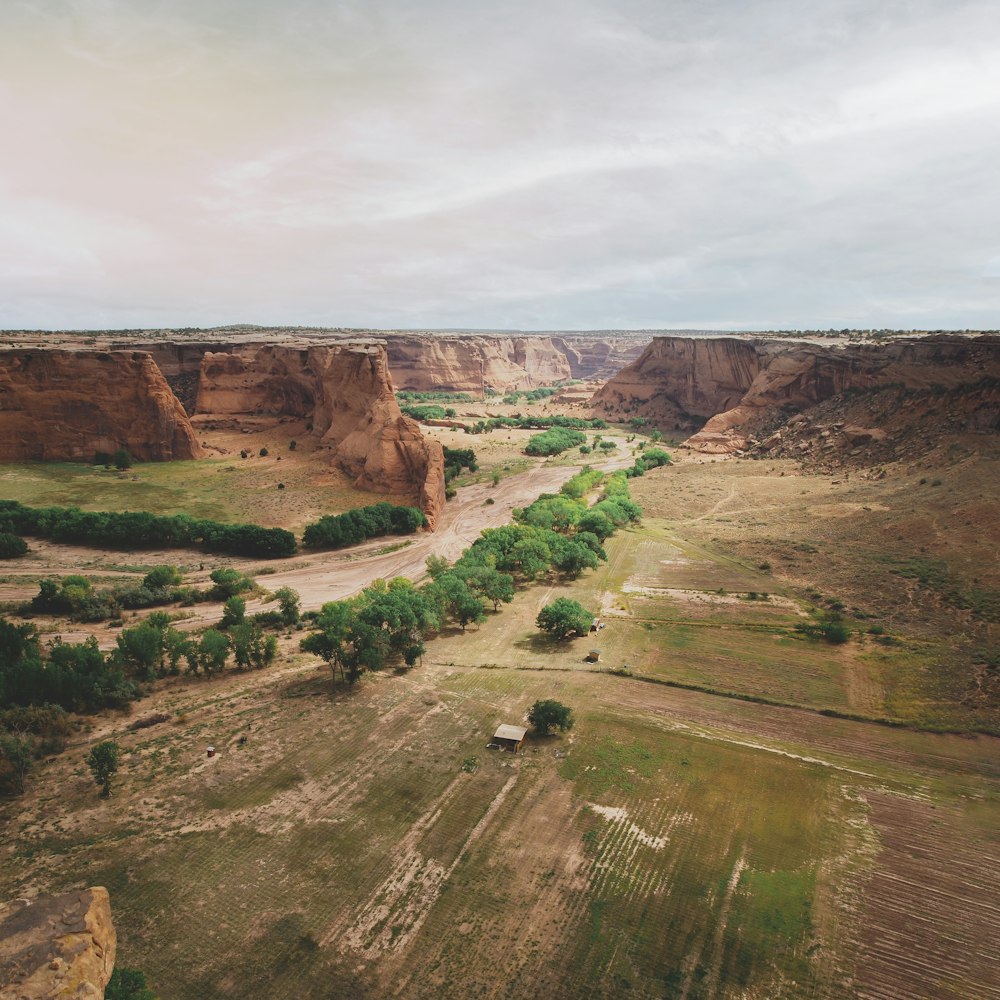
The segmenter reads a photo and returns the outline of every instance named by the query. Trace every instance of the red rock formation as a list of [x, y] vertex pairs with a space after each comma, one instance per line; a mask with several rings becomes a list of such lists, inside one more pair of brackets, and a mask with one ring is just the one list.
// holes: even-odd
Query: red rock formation
[[441, 445], [424, 437], [417, 422], [402, 415], [393, 392], [384, 345], [368, 342], [318, 346], [246, 346], [229, 353], [208, 353], [203, 357], [197, 401], [197, 413], [216, 415], [288, 415], [311, 420], [314, 433], [335, 449], [337, 461], [362, 489], [415, 495], [433, 528], [444, 503], [444, 465]]
[[727, 453], [747, 449], [760, 425], [774, 424], [848, 392], [865, 392], [895, 385], [912, 390], [952, 390], [990, 378], [1000, 378], [1000, 340], [993, 337], [938, 336], [894, 341], [884, 345], [821, 346], [784, 340], [720, 338], [656, 338], [643, 355], [595, 394], [591, 404], [612, 417], [642, 416], [661, 425], [698, 431], [686, 443], [703, 452]]
[[54, 1000], [59, 997], [79, 1000], [101, 1000], [115, 964], [117, 939], [112, 922], [108, 892], [102, 886], [86, 890], [28, 900], [18, 900], [0, 907], [0, 1000]]
[[529, 389], [575, 378], [608, 377], [640, 351], [645, 340], [627, 337], [464, 335], [425, 334], [392, 334], [386, 336], [390, 370], [398, 389], [416, 391], [453, 391], [482, 395], [484, 391], [503, 392]]
[[149, 354], [142, 352], [98, 352], [55, 350], [0, 350], [0, 461], [47, 460], [92, 461], [96, 451], [111, 453], [124, 446], [137, 460], [148, 461], [197, 458], [203, 454], [187, 416]]
[[661, 425], [692, 430], [706, 419], [737, 404], [760, 372], [761, 359], [754, 342], [732, 338], [656, 337], [635, 361], [622, 370], [593, 396], [592, 405], [611, 415], [645, 417]]

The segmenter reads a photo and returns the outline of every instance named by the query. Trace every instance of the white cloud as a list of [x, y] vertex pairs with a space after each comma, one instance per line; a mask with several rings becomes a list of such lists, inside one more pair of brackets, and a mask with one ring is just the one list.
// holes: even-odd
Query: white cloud
[[789, 0], [701, 3], [688, 0], [517, 0], [501, 6], [457, 2], [267, 0], [35, 0], [0, 7], [0, 118], [10, 155], [0, 165], [0, 325], [206, 324], [241, 320], [355, 325], [573, 327], [639, 326], [998, 325], [1000, 290], [995, 282], [1000, 196], [993, 178], [1000, 146], [1000, 10], [991, 0], [805, 4]]

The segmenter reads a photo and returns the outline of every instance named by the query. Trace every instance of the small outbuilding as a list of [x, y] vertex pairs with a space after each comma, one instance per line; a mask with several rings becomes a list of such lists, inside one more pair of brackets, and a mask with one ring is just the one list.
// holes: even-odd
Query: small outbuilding
[[494, 735], [493, 741], [500, 749], [514, 753], [519, 751], [523, 743], [527, 730], [523, 727], [503, 724], [499, 726]]
[[601, 651], [598, 649], [591, 649], [585, 658], [587, 662], [595, 663], [600, 662], [601, 656]]
[[591, 623], [590, 632], [593, 633], [598, 631], [600, 627], [601, 623], [599, 618], [594, 618]]

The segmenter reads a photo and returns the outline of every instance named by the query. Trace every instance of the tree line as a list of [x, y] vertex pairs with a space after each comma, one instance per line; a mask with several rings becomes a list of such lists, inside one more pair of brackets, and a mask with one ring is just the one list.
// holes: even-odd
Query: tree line
[[[31, 508], [14, 501], [0, 499], [0, 558], [9, 558], [24, 554], [28, 550], [21, 535], [46, 538], [59, 542], [117, 549], [200, 547], [210, 552], [255, 558], [284, 558], [296, 554], [298, 547], [294, 534], [285, 529], [248, 524], [228, 524], [182, 515], [155, 515], [144, 512], [91, 512], [72, 507]], [[306, 527], [302, 543], [310, 548], [327, 549], [339, 548], [382, 535], [413, 533], [426, 525], [425, 515], [418, 508], [381, 502], [334, 515], [328, 515]], [[472, 453], [470, 448], [456, 454]]]
[[119, 549], [200, 547], [211, 552], [262, 558], [280, 558], [295, 554], [297, 550], [295, 537], [290, 531], [250, 524], [225, 524], [210, 520], [193, 518], [187, 515], [156, 515], [145, 512], [93, 512], [74, 507], [31, 508], [12, 500], [0, 500], [0, 530], [14, 534], [47, 538], [60, 542]]
[[583, 495], [606, 478], [598, 471], [586, 469], [566, 482], [558, 494], [544, 494], [528, 507], [515, 512], [515, 523], [484, 531], [453, 564], [438, 556], [427, 559], [429, 582], [419, 587], [406, 578], [375, 582], [353, 598], [327, 603], [310, 618], [314, 630], [300, 642], [302, 650], [322, 657], [336, 677], [353, 684], [366, 670], [377, 670], [393, 662], [413, 666], [422, 655], [426, 639], [450, 625], [463, 629], [484, 619], [491, 603], [494, 611], [513, 599], [517, 587], [549, 576], [572, 580], [607, 557], [601, 542], [622, 526], [641, 517], [641, 509], [630, 500], [625, 474], [607, 477], [602, 498], [590, 509]]
[[499, 429], [526, 429], [543, 430], [555, 427], [579, 430], [595, 429], [599, 430], [608, 429], [609, 424], [601, 418], [583, 418], [560, 415], [519, 416], [498, 416], [479, 421], [465, 428], [465, 432], [471, 434], [484, 434]]
[[303, 545], [308, 548], [327, 550], [345, 547], [373, 538], [391, 534], [400, 535], [410, 534], [426, 526], [426, 518], [422, 511], [413, 507], [380, 502], [376, 504], [353, 509], [337, 515], [327, 515], [306, 526], [303, 533]]

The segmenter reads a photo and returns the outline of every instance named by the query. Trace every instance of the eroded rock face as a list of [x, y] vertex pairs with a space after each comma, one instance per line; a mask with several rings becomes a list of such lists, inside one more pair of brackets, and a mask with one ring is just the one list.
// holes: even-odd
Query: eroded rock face
[[0, 350], [0, 461], [49, 460], [92, 461], [96, 452], [112, 453], [123, 446], [139, 461], [199, 458], [203, 454], [186, 413], [148, 353], [136, 351]]
[[639, 353], [645, 342], [636, 338], [591, 337], [472, 335], [415, 335], [390, 335], [386, 339], [390, 369], [396, 386], [400, 390], [465, 392], [479, 396], [486, 391], [499, 392], [530, 389], [576, 378], [607, 378]]
[[417, 422], [402, 415], [395, 398], [383, 344], [367, 342], [317, 346], [243, 346], [230, 353], [207, 353], [202, 361], [196, 408], [199, 414], [224, 415], [287, 415], [311, 420], [314, 434], [335, 449], [336, 459], [362, 489], [415, 495], [433, 527], [444, 504], [444, 465], [441, 445], [424, 437]]
[[593, 396], [592, 404], [610, 414], [643, 416], [660, 424], [682, 429], [694, 429], [707, 419], [738, 404], [761, 370], [761, 357], [755, 344], [749, 341], [733, 338], [656, 337], [635, 361], [623, 369]]
[[[895, 386], [910, 391], [952, 391], [1000, 377], [1000, 340], [994, 337], [941, 336], [899, 340], [883, 345], [853, 345], [838, 347], [776, 340], [724, 338], [656, 338], [639, 359], [616, 376], [592, 398], [592, 405], [611, 416], [642, 416], [660, 425], [695, 431], [687, 444], [707, 453], [730, 453], [750, 448], [762, 426], [772, 434], [791, 416], [805, 413], [831, 399]], [[867, 424], [854, 427], [854, 437], [880, 443], [885, 437]], [[851, 414], [854, 421], [865, 414]]]
[[0, 907], [0, 1000], [101, 1000], [115, 964], [116, 933], [112, 922], [109, 895], [104, 887], [95, 888], [32, 900], [17, 900]]

